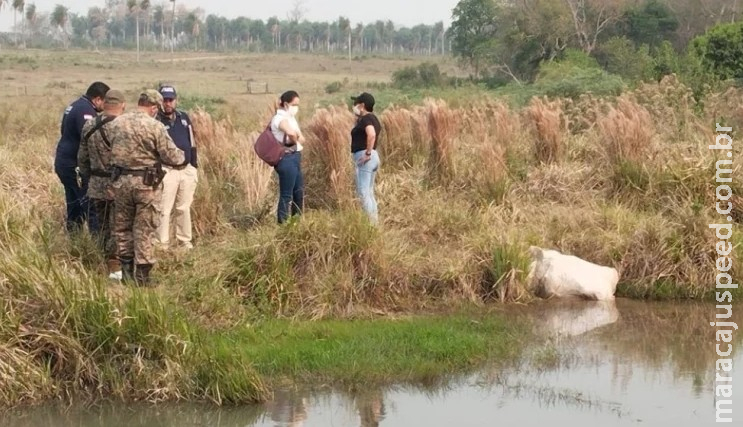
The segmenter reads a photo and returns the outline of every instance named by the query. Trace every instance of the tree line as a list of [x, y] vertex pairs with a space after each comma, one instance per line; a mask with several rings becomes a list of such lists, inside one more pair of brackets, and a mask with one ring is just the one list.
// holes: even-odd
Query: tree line
[[390, 20], [356, 24], [341, 15], [335, 21], [315, 22], [306, 19], [302, 0], [297, 0], [285, 18], [275, 16], [266, 20], [241, 17], [230, 19], [214, 14], [206, 14], [202, 8], [190, 9], [174, 0], [155, 3], [148, 0], [106, 0], [104, 7], [90, 7], [85, 15], [72, 13], [66, 6], [59, 4], [51, 11], [40, 11], [35, 5], [24, 0], [0, 0], [0, 13], [9, 6], [14, 16], [14, 28], [9, 41], [20, 46], [47, 47], [53, 46], [93, 48], [104, 46], [111, 48], [131, 48], [137, 46], [150, 50], [211, 50], [216, 51], [239, 50], [260, 52], [280, 51], [340, 53], [351, 55], [375, 53], [424, 55], [445, 54], [449, 50], [443, 21], [430, 25], [421, 24], [411, 27], [398, 27]]
[[[451, 45], [451, 53], [470, 69], [476, 78], [498, 80], [502, 82], [533, 82], [544, 65], [578, 53], [599, 63], [605, 70], [634, 80], [654, 78], [673, 72], [679, 72], [685, 65], [685, 56], [692, 53], [699, 54], [708, 43], [701, 37], [711, 30], [726, 24], [736, 26], [740, 19], [740, 0], [460, 0], [453, 11], [453, 22], [447, 32]], [[725, 52], [716, 52], [721, 58]], [[703, 63], [706, 58], [696, 58]]]

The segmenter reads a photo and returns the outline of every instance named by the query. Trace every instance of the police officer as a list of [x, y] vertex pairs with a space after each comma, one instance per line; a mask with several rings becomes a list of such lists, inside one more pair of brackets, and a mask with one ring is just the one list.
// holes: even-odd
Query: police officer
[[162, 170], [158, 167], [161, 163], [182, 164], [185, 160], [184, 152], [175, 145], [162, 124], [154, 118], [163, 107], [163, 98], [157, 90], [149, 89], [140, 94], [137, 111], [123, 114], [113, 121], [111, 130], [112, 154], [111, 162], [113, 166], [112, 175], [115, 201], [114, 224], [114, 233], [124, 281], [134, 280], [140, 286], [150, 285], [150, 273], [155, 263], [152, 242], [160, 217], [159, 207], [162, 190]]
[[81, 141], [78, 156], [78, 163], [81, 176], [89, 178], [87, 195], [92, 209], [98, 219], [101, 241], [107, 261], [109, 279], [121, 280], [122, 274], [119, 261], [116, 252], [116, 246], [111, 233], [113, 223], [114, 197], [111, 179], [111, 123], [115, 118], [123, 113], [126, 107], [125, 96], [121, 91], [112, 89], [107, 92], [103, 106], [103, 113], [92, 120], [88, 120], [82, 130], [83, 137]]
[[191, 206], [198, 180], [197, 165], [197, 149], [194, 141], [192, 123], [187, 113], [177, 109], [177, 97], [175, 88], [171, 85], [162, 85], [159, 90], [163, 98], [163, 109], [158, 118], [165, 126], [175, 145], [185, 152], [185, 161], [181, 164], [165, 165], [167, 173], [163, 181], [163, 188], [160, 224], [157, 231], [158, 241], [163, 248], [167, 249], [169, 245], [171, 212], [175, 207], [175, 234], [177, 241], [187, 249], [192, 249], [192, 237]]
[[89, 230], [95, 234], [98, 230], [98, 225], [94, 213], [90, 212], [86, 195], [88, 183], [87, 177], [82, 177], [78, 182], [77, 165], [79, 147], [82, 137], [82, 129], [86, 121], [95, 117], [102, 107], [109, 86], [102, 82], [94, 82], [88, 88], [85, 94], [71, 104], [65, 109], [61, 123], [61, 136], [58, 142], [56, 150], [54, 168], [64, 188], [66, 203], [66, 229], [70, 232], [80, 228], [87, 217]]

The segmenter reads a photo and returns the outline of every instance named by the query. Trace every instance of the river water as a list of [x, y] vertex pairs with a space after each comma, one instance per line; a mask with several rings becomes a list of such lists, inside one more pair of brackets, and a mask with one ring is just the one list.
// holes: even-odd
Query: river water
[[[546, 301], [523, 308], [508, 308], [510, 316], [527, 316], [545, 339], [530, 347], [530, 352], [519, 362], [507, 365], [498, 364], [429, 388], [402, 386], [356, 391], [288, 389], [277, 390], [273, 400], [264, 405], [219, 408], [203, 405], [103, 405], [94, 409], [42, 407], [0, 417], [0, 426], [118, 427], [123, 426], [315, 427], [490, 426], [646, 426], [693, 427], [719, 425], [743, 425], [743, 330], [734, 333], [734, 373], [722, 375], [733, 377], [733, 423], [715, 424], [715, 329], [708, 323], [715, 319], [715, 305], [641, 302], [620, 299], [611, 303]], [[743, 309], [742, 305], [731, 319], [743, 327]]]

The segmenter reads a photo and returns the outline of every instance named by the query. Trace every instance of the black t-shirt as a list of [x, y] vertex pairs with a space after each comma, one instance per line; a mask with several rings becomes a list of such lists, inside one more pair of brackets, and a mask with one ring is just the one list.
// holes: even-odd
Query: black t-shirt
[[378, 149], [379, 136], [381, 132], [381, 125], [375, 114], [370, 113], [360, 117], [351, 132], [351, 149], [352, 153], [359, 151], [366, 150], [367, 146], [367, 141], [366, 128], [368, 125], [372, 125], [376, 132], [376, 136], [373, 148]]

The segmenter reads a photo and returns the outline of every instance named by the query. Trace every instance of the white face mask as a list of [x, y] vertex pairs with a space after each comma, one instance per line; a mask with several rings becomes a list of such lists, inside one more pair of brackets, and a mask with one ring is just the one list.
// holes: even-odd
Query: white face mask
[[287, 110], [290, 115], [294, 116], [298, 113], [299, 107], [300, 106], [294, 105], [293, 106], [289, 106], [288, 110]]
[[352, 111], [353, 109], [353, 113], [358, 116], [361, 115], [361, 111], [357, 105], [354, 105]]

